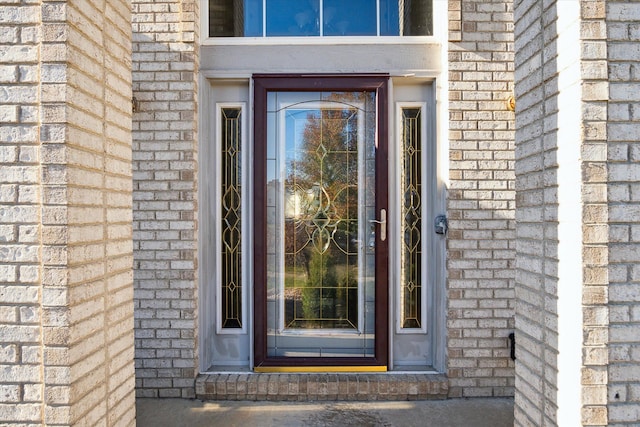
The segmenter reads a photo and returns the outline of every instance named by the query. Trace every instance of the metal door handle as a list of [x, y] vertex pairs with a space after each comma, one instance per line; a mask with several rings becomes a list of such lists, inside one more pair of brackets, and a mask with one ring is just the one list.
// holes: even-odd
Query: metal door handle
[[380, 212], [380, 220], [369, 220], [370, 223], [380, 224], [380, 237], [381, 241], [385, 241], [386, 239], [387, 218], [387, 214], [386, 209], [381, 209]]

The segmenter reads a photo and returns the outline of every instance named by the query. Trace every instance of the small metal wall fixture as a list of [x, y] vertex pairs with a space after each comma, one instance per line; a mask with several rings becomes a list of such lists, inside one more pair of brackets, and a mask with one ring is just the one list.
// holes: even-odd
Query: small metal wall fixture
[[506, 103], [506, 107], [508, 111], [515, 111], [516, 103], [516, 101], [515, 96], [512, 95], [508, 97], [505, 103]]
[[434, 225], [434, 230], [436, 234], [440, 234], [443, 235], [447, 233], [448, 228], [448, 224], [447, 217], [444, 215], [439, 215], [435, 218]]
[[516, 359], [516, 350], [515, 333], [511, 332], [508, 337], [510, 342], [510, 355], [511, 359], [515, 361]]

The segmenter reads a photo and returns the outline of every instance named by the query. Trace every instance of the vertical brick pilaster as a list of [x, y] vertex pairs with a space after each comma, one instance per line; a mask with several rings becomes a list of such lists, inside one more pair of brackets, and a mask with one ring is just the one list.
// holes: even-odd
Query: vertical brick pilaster
[[638, 142], [640, 131], [640, 75], [638, 65], [640, 58], [639, 44], [640, 40], [640, 3], [625, 1], [608, 1], [603, 4], [597, 3], [599, 16], [606, 12], [607, 32], [607, 43], [601, 42], [599, 46], [607, 55], [609, 84], [606, 134], [607, 138], [607, 158], [608, 162], [607, 179], [609, 237], [608, 258], [608, 290], [610, 323], [608, 331], [603, 331], [603, 339], [608, 339], [609, 343], [607, 376], [608, 380], [608, 426], [628, 426], [637, 424], [640, 411], [640, 304], [637, 297], [637, 290], [640, 284], [640, 172], [640, 150]]
[[[516, 333], [517, 343], [515, 425], [555, 425], [556, 400], [557, 330], [556, 308], [557, 292], [557, 260], [553, 253], [557, 251], [557, 180], [554, 175], [557, 170], [557, 162], [553, 159], [557, 149], [557, 121], [545, 121], [546, 117], [557, 117], [557, 83], [553, 85], [557, 71], [553, 66], [554, 36], [544, 34], [555, 21], [554, 6], [531, 0], [517, 1], [515, 9], [515, 60], [516, 130], [517, 254], [516, 287]], [[544, 84], [547, 80], [551, 82], [548, 87]], [[550, 19], [543, 20], [546, 13]]]
[[[517, 425], [607, 425], [607, 408], [609, 308], [608, 272], [610, 235], [607, 200], [608, 162], [607, 130], [608, 100], [606, 28], [603, 0], [575, 2], [552, 2], [518, 1], [516, 9], [516, 95], [518, 100], [516, 156], [518, 262], [516, 274], [516, 322], [519, 345], [516, 372], [516, 401], [515, 416]], [[580, 46], [576, 51], [567, 46]]]
[[67, 309], [70, 305], [69, 290], [69, 275], [66, 269], [69, 237], [67, 200], [69, 192], [66, 168], [68, 159], [66, 142], [69, 138], [68, 115], [65, 103], [66, 85], [68, 77], [67, 56], [66, 52], [68, 33], [66, 4], [47, 2], [42, 4], [42, 44], [41, 48], [42, 62], [41, 68], [48, 71], [41, 73], [42, 126], [41, 131], [42, 172], [42, 236], [43, 272], [42, 287], [43, 299], [41, 308], [43, 316], [43, 358], [47, 361], [43, 367], [45, 382], [42, 396], [44, 409], [43, 423], [57, 425], [71, 422], [71, 368], [70, 363], [71, 323]]
[[0, 7], [0, 83], [2, 90], [0, 102], [0, 332], [0, 381], [3, 387], [0, 396], [0, 425], [39, 423], [43, 420], [43, 377], [42, 332], [43, 314], [40, 308], [43, 296], [41, 289], [43, 254], [41, 250], [41, 173], [40, 164], [42, 154], [39, 143], [39, 121], [43, 110], [40, 102], [41, 88], [39, 77], [41, 73], [40, 50], [41, 13], [38, 5], [25, 2], [4, 2]]
[[130, 9], [127, 0], [108, 0], [99, 2], [20, 1], [3, 3], [0, 43], [1, 56], [0, 79], [4, 85], [0, 105], [0, 164], [0, 271], [3, 281], [0, 302], [2, 333], [0, 364], [3, 392], [0, 398], [0, 423], [15, 425], [71, 425], [75, 424], [134, 425], [135, 419], [133, 361], [133, 326], [131, 213]]
[[582, 107], [583, 139], [581, 150], [583, 186], [582, 227], [583, 249], [583, 329], [584, 333], [582, 391], [582, 421], [585, 426], [607, 424], [607, 383], [606, 366], [609, 360], [607, 352], [609, 319], [607, 266], [608, 262], [609, 230], [607, 222], [607, 193], [605, 189], [607, 178], [607, 136], [606, 125], [608, 110], [608, 78], [606, 50], [601, 48], [607, 37], [605, 17], [605, 0], [592, 0], [580, 2], [580, 38], [583, 46], [580, 66], [583, 82]]
[[513, 90], [512, 1], [454, 1], [449, 1], [449, 99], [450, 183], [448, 206], [450, 229], [448, 237], [448, 348], [450, 396], [504, 396], [513, 394], [513, 363], [509, 357], [509, 333], [513, 331], [515, 230], [514, 214], [515, 201], [513, 151], [514, 147], [514, 112], [508, 111], [506, 102]]
[[133, 91], [139, 108], [134, 117], [134, 233], [136, 322], [136, 365], [138, 396], [193, 397], [198, 364], [197, 350], [197, 140], [198, 0], [133, 0]]
[[48, 3], [43, 6], [44, 42], [55, 44], [46, 48], [59, 53], [43, 65], [43, 98], [48, 97], [46, 118], [64, 127], [63, 139], [47, 141], [47, 157], [43, 163], [43, 183], [45, 188], [44, 235], [57, 237], [43, 245], [46, 281], [45, 290], [56, 291], [60, 298], [44, 301], [43, 306], [45, 333], [45, 423], [53, 425], [81, 424], [130, 425], [135, 423], [133, 347], [133, 306], [131, 200], [131, 88], [130, 59], [131, 51], [130, 10], [127, 0], [109, 0], [101, 2]]

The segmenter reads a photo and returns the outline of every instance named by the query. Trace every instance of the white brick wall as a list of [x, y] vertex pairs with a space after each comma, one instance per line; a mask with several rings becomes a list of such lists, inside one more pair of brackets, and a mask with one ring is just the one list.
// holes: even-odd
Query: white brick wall
[[0, 5], [0, 165], [0, 331], [0, 383], [0, 424], [39, 422], [43, 417], [42, 402], [43, 391], [42, 358], [40, 347], [42, 317], [40, 309], [41, 257], [39, 243], [40, 181], [38, 123], [41, 108], [38, 102], [40, 88], [35, 78], [39, 71], [38, 54], [39, 38], [35, 36], [40, 30], [40, 7], [19, 3]]
[[512, 1], [484, 1], [449, 1], [449, 25], [450, 185], [447, 211], [450, 221], [448, 237], [448, 371], [451, 397], [508, 396], [513, 394], [513, 363], [510, 358], [508, 335], [514, 329], [514, 285], [515, 225], [514, 218], [515, 200], [513, 163], [514, 113], [507, 110], [506, 101], [513, 89]]
[[134, 95], [139, 102], [139, 111], [134, 116], [134, 232], [136, 323], [136, 368], [138, 396], [193, 397], [197, 367], [197, 229], [197, 173], [197, 47], [195, 43], [197, 30], [197, 0], [133, 0], [133, 22], [134, 42], [133, 65]]
[[[548, 96], [543, 85], [543, 30], [541, 21], [544, 11], [536, 0], [516, 2], [515, 11], [515, 45], [516, 55], [515, 92], [517, 103], [516, 126], [516, 137], [517, 243], [516, 304], [517, 347], [515, 415], [517, 425], [532, 425], [555, 424], [556, 401], [555, 396], [555, 371], [543, 361], [548, 357], [552, 357], [554, 349], [546, 346], [547, 337], [552, 338], [544, 324], [549, 308], [545, 308], [546, 299], [544, 290], [546, 257], [545, 252], [545, 197], [553, 197], [556, 189], [544, 190], [544, 180], [548, 178], [543, 169], [546, 147], [543, 143], [544, 127], [543, 103]], [[554, 237], [553, 224], [549, 224], [549, 236]], [[546, 395], [550, 401], [545, 404]]]
[[[518, 1], [515, 8], [517, 117], [516, 146], [517, 233], [518, 237], [516, 283], [516, 319], [518, 348], [516, 370], [516, 425], [607, 425], [606, 394], [607, 332], [607, 254], [606, 157], [606, 134], [605, 123], [607, 111], [606, 50], [601, 48], [604, 38], [604, 1], [554, 2]], [[574, 18], [569, 8], [576, 6]]]
[[111, 0], [100, 2], [13, 1], [10, 6], [0, 5], [0, 78], [4, 90], [0, 92], [0, 163], [0, 270], [3, 285], [0, 289], [0, 322], [3, 331], [0, 346], [1, 380], [0, 423], [133, 425], [135, 421], [133, 361], [133, 304], [131, 222], [131, 137], [130, 8], [127, 0]]
[[69, 398], [73, 404], [71, 414], [73, 423], [105, 422], [109, 425], [134, 423], [133, 323], [132, 231], [131, 224], [131, 115], [130, 6], [127, 0], [115, 0], [102, 3], [85, 0], [67, 6], [69, 60], [66, 65], [68, 77], [67, 102], [69, 140], [66, 145], [67, 165], [67, 218], [69, 230], [67, 238], [68, 296], [73, 315], [70, 321], [70, 350], [72, 381]]
[[607, 379], [606, 372], [608, 336], [607, 331], [609, 322], [607, 290], [608, 278], [606, 273], [608, 237], [607, 210], [607, 195], [601, 190], [607, 180], [607, 138], [606, 125], [608, 105], [607, 72], [606, 52], [596, 47], [601, 45], [607, 37], [604, 11], [606, 2], [602, 0], [581, 2], [580, 38], [583, 47], [580, 68], [583, 85], [581, 119], [584, 130], [581, 149], [582, 189], [583, 204], [582, 211], [583, 270], [582, 291], [583, 317], [582, 382], [582, 425], [607, 425]]
[[608, 357], [609, 364], [606, 373], [608, 380], [608, 423], [612, 426], [637, 425], [640, 412], [640, 303], [637, 297], [637, 291], [640, 280], [640, 197], [640, 168], [640, 151], [638, 147], [640, 100], [640, 75], [638, 71], [640, 32], [640, 2], [607, 1], [606, 14], [608, 37], [606, 48], [609, 65], [609, 106], [606, 129], [608, 144], [608, 189], [609, 227], [608, 265], [609, 285], [608, 290], [610, 323], [608, 331], [609, 346]]

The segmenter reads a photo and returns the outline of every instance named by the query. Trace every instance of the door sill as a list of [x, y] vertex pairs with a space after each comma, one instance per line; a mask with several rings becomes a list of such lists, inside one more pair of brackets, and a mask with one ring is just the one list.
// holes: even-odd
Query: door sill
[[261, 367], [255, 367], [253, 372], [262, 373], [341, 373], [350, 372], [354, 373], [363, 372], [387, 372], [387, 366], [266, 366]]
[[389, 371], [378, 373], [374, 372], [348, 373], [262, 373], [252, 372], [200, 374], [195, 381], [196, 398], [204, 400], [288, 401], [381, 401], [447, 399], [449, 388], [447, 375], [430, 373], [398, 373]]

